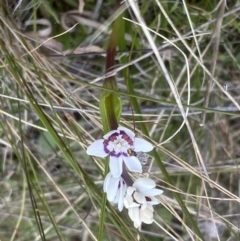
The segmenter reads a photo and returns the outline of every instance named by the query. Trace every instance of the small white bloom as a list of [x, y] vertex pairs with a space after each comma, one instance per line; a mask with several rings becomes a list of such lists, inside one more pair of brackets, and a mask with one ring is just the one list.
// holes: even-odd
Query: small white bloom
[[131, 186], [127, 188], [127, 192], [124, 198], [124, 205], [128, 210], [128, 212], [129, 216], [134, 223], [134, 225], [137, 229], [141, 224], [142, 222], [147, 224], [151, 224], [153, 221], [153, 209], [152, 205], [160, 204], [159, 203], [159, 202], [155, 196], [163, 193], [163, 191], [159, 189], [156, 189], [156, 184], [152, 179], [146, 178], [140, 178], [135, 181], [132, 186]]
[[120, 177], [122, 173], [123, 161], [127, 167], [130, 171], [135, 172], [142, 173], [142, 166], [140, 162], [137, 157], [130, 154], [129, 150], [132, 150], [136, 152], [148, 152], [153, 149], [153, 145], [147, 141], [140, 138], [135, 137], [135, 134], [130, 130], [124, 127], [118, 127], [118, 129], [109, 132], [108, 134], [104, 135], [103, 139], [98, 140], [92, 143], [87, 149], [87, 154], [96, 156], [101, 157], [105, 157], [110, 154], [110, 160], [109, 164], [110, 168], [110, 171], [114, 177]]
[[134, 223], [134, 227], [137, 228], [141, 225], [142, 222], [147, 224], [151, 224], [153, 221], [153, 208], [151, 204], [147, 204], [144, 208], [143, 206], [137, 207], [133, 207], [128, 209], [128, 213], [130, 218]]
[[156, 189], [156, 184], [152, 179], [148, 178], [138, 178], [133, 184], [133, 185], [127, 188], [127, 193], [124, 199], [124, 203], [126, 208], [131, 208], [129, 207], [135, 206], [146, 205], [147, 203], [153, 205], [159, 204], [159, 201], [154, 197], [163, 193], [163, 191], [159, 189]]
[[110, 173], [109, 172], [105, 178], [103, 188], [104, 192], [107, 193], [107, 200], [113, 203], [118, 203], [118, 210], [121, 211], [122, 211], [123, 207], [123, 200], [126, 192], [127, 186], [123, 178], [121, 177], [116, 178]]

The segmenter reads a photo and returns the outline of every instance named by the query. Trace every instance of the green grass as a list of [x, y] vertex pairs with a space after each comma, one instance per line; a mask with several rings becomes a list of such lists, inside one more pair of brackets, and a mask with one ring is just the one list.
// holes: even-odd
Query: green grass
[[[77, 1], [24, 1], [18, 6], [10, 1], [3, 1], [0, 5], [0, 49], [1, 60], [0, 119], [1, 188], [0, 193], [0, 240], [70, 240], [106, 240], [223, 240], [239, 240], [239, 110], [239, 63], [240, 53], [238, 44], [240, 31], [237, 15], [240, 9], [239, 1], [229, 1], [225, 7], [217, 1], [138, 1], [139, 11], [131, 0], [125, 11], [124, 28], [118, 30], [121, 39], [112, 72], [116, 79], [120, 91], [111, 91], [120, 95], [123, 105], [123, 111], [120, 121], [121, 125], [127, 126], [156, 145], [152, 154], [154, 162], [144, 165], [144, 173], [135, 177], [148, 176], [156, 181], [159, 188], [164, 189], [164, 194], [159, 197], [161, 204], [155, 207], [155, 222], [151, 225], [143, 225], [141, 230], [135, 230], [126, 210], [120, 213], [108, 201], [105, 207], [105, 215], [101, 216], [103, 182], [105, 163], [104, 159], [91, 157], [86, 154], [86, 147], [96, 139], [102, 138], [103, 128], [99, 110], [99, 100], [105, 75], [105, 53], [113, 26], [112, 22], [121, 14], [115, 9], [115, 1], [104, 1], [98, 11], [100, 1], [86, 1], [84, 11], [96, 12], [91, 17], [81, 16], [86, 19], [91, 19], [91, 26], [79, 23], [69, 31], [60, 20], [63, 14], [78, 8]], [[44, 37], [38, 31], [47, 28], [38, 22], [40, 18], [48, 19], [52, 32]], [[99, 52], [88, 53], [85, 46], [98, 46]], [[68, 16], [68, 28], [77, 23]], [[27, 20], [33, 20], [33, 25], [25, 26]], [[75, 54], [77, 50], [87, 52], [82, 54]], [[107, 28], [99, 28], [99, 23]], [[68, 49], [71, 54], [64, 54]]]

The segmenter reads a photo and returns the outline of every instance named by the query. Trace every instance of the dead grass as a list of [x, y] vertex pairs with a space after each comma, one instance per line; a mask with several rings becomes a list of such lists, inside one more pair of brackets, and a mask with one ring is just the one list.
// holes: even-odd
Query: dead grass
[[[123, 104], [123, 114], [120, 123], [132, 128], [143, 137], [142, 122], [149, 132], [149, 137], [156, 146], [157, 154], [162, 161], [174, 184], [170, 185], [164, 178], [156, 161], [146, 163], [144, 176], [148, 175], [156, 180], [160, 188], [165, 190], [155, 216], [155, 225], [143, 226], [141, 240], [198, 240], [178, 203], [173, 196], [174, 192], [179, 193], [206, 240], [239, 240], [239, 94], [239, 38], [238, 15], [240, 7], [237, 1], [205, 1], [164, 2], [156, 1], [139, 2], [141, 12], [139, 12], [135, 1], [128, 1], [128, 12], [125, 37], [128, 45], [126, 51], [118, 53], [115, 68], [112, 72], [116, 77]], [[85, 4], [84, 11], [91, 10], [91, 14], [82, 16], [85, 20], [75, 17], [68, 17], [68, 29], [61, 21], [61, 16], [66, 13], [62, 7], [69, 11], [74, 9], [72, 4], [62, 1], [61, 6], [54, 2], [47, 7], [43, 2], [18, 1], [19, 5], [3, 1], [0, 10], [0, 36], [1, 66], [0, 151], [2, 158], [1, 167], [0, 240], [97, 240], [104, 162], [100, 159], [92, 159], [84, 152], [89, 143], [102, 136], [102, 128], [98, 104], [104, 72], [106, 43], [108, 40], [112, 21], [116, 16], [110, 1]], [[105, 227], [104, 240], [130, 240], [131, 234], [136, 238], [136, 233], [124, 212], [118, 215], [108, 205]], [[121, 70], [129, 68], [131, 80], [135, 93], [129, 93]], [[127, 224], [129, 233], [124, 237], [118, 226], [120, 220]], [[134, 96], [141, 108], [141, 113], [137, 113], [129, 99]], [[126, 54], [129, 60], [127, 64], [123, 64], [122, 59]], [[46, 20], [39, 22], [40, 17]], [[60, 20], [58, 25], [56, 17]]]

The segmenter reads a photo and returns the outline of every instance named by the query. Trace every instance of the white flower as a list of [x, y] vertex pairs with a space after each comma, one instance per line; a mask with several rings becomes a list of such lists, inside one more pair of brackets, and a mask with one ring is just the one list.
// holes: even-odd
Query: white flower
[[122, 173], [123, 167], [123, 161], [127, 167], [130, 171], [135, 172], [142, 173], [142, 166], [139, 160], [135, 156], [131, 155], [131, 149], [135, 152], [148, 152], [153, 149], [153, 145], [145, 140], [135, 137], [135, 134], [130, 130], [124, 127], [118, 127], [118, 129], [109, 132], [108, 134], [104, 135], [103, 139], [98, 140], [92, 143], [87, 149], [87, 154], [96, 156], [101, 157], [105, 157], [110, 154], [110, 160], [109, 164], [110, 168], [110, 171], [114, 177], [120, 177]]
[[141, 224], [142, 222], [147, 224], [151, 224], [153, 221], [153, 209], [152, 205], [160, 204], [159, 203], [159, 202], [155, 196], [163, 193], [163, 191], [155, 188], [156, 184], [152, 179], [146, 178], [140, 178], [135, 181], [132, 186], [128, 187], [127, 190], [126, 196], [124, 198], [124, 204], [128, 211], [129, 216], [134, 223], [134, 225], [137, 229]]
[[107, 193], [107, 197], [108, 201], [115, 203], [118, 203], [118, 210], [121, 211], [122, 211], [123, 207], [123, 200], [126, 192], [127, 186], [124, 180], [121, 176], [117, 178], [113, 177], [114, 176], [110, 173], [109, 172], [105, 178], [103, 188], [104, 192]]

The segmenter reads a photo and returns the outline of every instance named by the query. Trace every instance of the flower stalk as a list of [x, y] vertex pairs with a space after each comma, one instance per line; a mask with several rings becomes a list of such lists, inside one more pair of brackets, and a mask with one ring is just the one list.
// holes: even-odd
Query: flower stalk
[[[162, 193], [162, 190], [154, 189], [156, 185], [154, 181], [150, 179], [138, 179], [134, 182], [131, 178], [128, 172], [142, 173], [142, 165], [139, 159], [134, 153], [152, 151], [153, 145], [147, 141], [135, 136], [134, 132], [124, 127], [119, 127], [119, 123], [121, 115], [122, 107], [121, 100], [116, 92], [118, 89], [116, 80], [114, 76], [109, 74], [114, 69], [115, 62], [116, 48], [122, 45], [121, 41], [124, 34], [124, 23], [122, 14], [120, 14], [114, 22], [107, 49], [106, 64], [106, 77], [102, 86], [107, 88], [101, 92], [99, 105], [104, 133], [103, 138], [92, 143], [87, 149], [87, 154], [109, 159], [105, 166], [105, 177], [103, 189], [106, 194], [103, 198], [101, 207], [100, 224], [98, 236], [98, 240], [102, 240], [104, 219], [105, 213], [106, 199], [110, 202], [117, 205], [119, 211], [122, 211], [124, 206], [128, 209], [128, 213], [136, 228], [140, 226], [142, 222], [149, 224], [153, 222], [153, 207], [151, 206], [159, 203], [154, 196]], [[122, 1], [117, 1], [118, 5]]]

